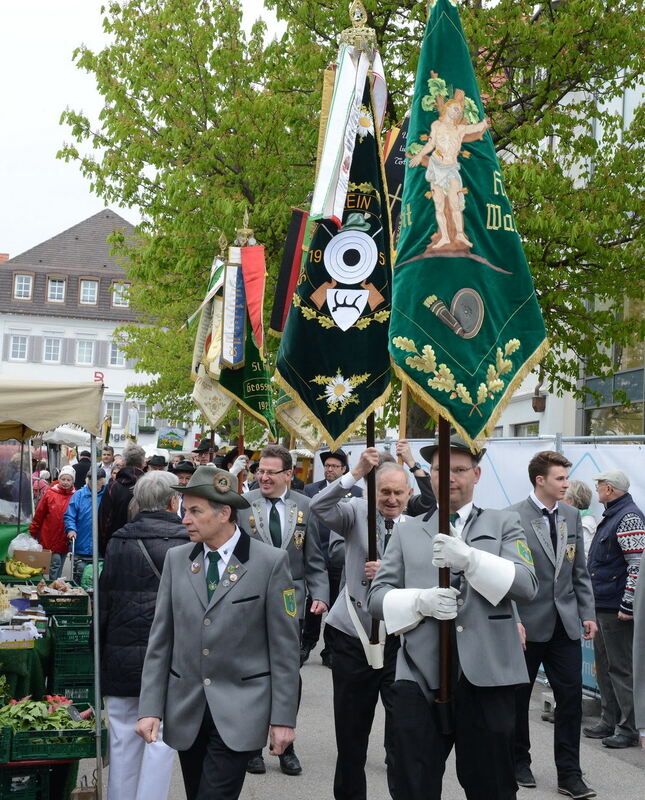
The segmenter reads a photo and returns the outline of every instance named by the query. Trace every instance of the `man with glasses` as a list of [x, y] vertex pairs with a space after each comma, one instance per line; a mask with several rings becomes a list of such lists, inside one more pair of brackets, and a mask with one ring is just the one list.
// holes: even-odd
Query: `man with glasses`
[[[438, 514], [410, 519], [396, 526], [368, 595], [368, 613], [384, 621], [389, 634], [399, 634], [401, 642], [397, 658], [392, 710], [395, 746], [395, 797], [407, 800], [441, 800], [442, 778], [449, 753], [455, 745], [457, 777], [469, 800], [515, 800], [517, 789], [514, 772], [515, 687], [528, 679], [511, 601], [531, 601], [538, 587], [531, 556], [516, 513], [478, 508], [473, 502], [474, 489], [482, 474], [479, 462], [485, 451], [472, 453], [462, 438], [455, 435], [450, 440], [450, 464], [440, 466], [437, 445], [421, 448], [421, 455], [431, 466], [431, 481], [438, 497], [439, 466], [450, 469], [450, 531], [439, 532]], [[436, 702], [439, 685], [439, 621], [455, 620], [450, 632], [454, 651], [452, 697], [454, 712], [450, 733], [439, 724]], [[450, 567], [450, 587], [440, 589], [438, 568]]]
[[[634, 627], [633, 601], [645, 542], [645, 516], [629, 494], [630, 480], [622, 470], [612, 469], [594, 476], [598, 497], [605, 509], [590, 548], [587, 564], [593, 588], [598, 626], [598, 632], [594, 644], [597, 679], [601, 695], [601, 719], [597, 725], [582, 729], [585, 737], [602, 739], [603, 746], [618, 749], [639, 745], [639, 733], [635, 725], [632, 658]], [[636, 691], [643, 692], [643, 686], [636, 686]]]
[[554, 695], [554, 750], [559, 793], [577, 799], [594, 797], [597, 793], [583, 782], [580, 761], [580, 730], [582, 715], [582, 657], [580, 639], [582, 624], [584, 639], [593, 639], [597, 628], [591, 584], [585, 561], [583, 528], [578, 510], [562, 501], [569, 485], [567, 473], [572, 464], [560, 452], [540, 451], [532, 458], [528, 466], [528, 475], [533, 488], [528, 498], [508, 509], [519, 513], [526, 538], [533, 555], [539, 587], [535, 600], [516, 602], [525, 643], [525, 656], [530, 683], [518, 688], [516, 722], [516, 779], [520, 786], [532, 788], [537, 784], [531, 769], [529, 722], [528, 717], [532, 690], [541, 662]]
[[[267, 446], [262, 450], [256, 476], [260, 487], [243, 495], [250, 504], [250, 508], [242, 510], [239, 516], [239, 526], [253, 538], [287, 551], [296, 592], [296, 608], [302, 630], [305, 610], [305, 600], [307, 593], [312, 597], [311, 614], [322, 614], [327, 610], [329, 602], [329, 586], [325, 562], [320, 545], [317, 522], [310, 512], [309, 497], [289, 489], [293, 473], [292, 456], [286, 448], [276, 444]], [[298, 775], [303, 771], [291, 744], [279, 758], [282, 772], [288, 775]], [[263, 774], [266, 770], [261, 753], [250, 759], [247, 771], [256, 774]]]

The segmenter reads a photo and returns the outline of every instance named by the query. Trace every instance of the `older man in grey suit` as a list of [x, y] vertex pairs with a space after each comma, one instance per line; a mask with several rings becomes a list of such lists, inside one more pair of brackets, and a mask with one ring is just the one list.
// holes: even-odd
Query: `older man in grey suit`
[[[256, 476], [260, 487], [244, 495], [251, 507], [242, 511], [239, 517], [239, 524], [252, 538], [285, 551], [288, 555], [296, 591], [296, 604], [301, 630], [305, 611], [305, 599], [308, 593], [312, 599], [311, 614], [322, 614], [327, 610], [329, 602], [329, 585], [325, 560], [321, 550], [316, 519], [310, 514], [309, 497], [289, 489], [293, 473], [293, 464], [290, 452], [280, 445], [268, 445], [262, 450]], [[288, 775], [298, 775], [303, 771], [291, 744], [280, 758], [281, 770]], [[256, 754], [249, 763], [247, 771], [260, 775], [266, 771], [261, 754]]]
[[[476, 508], [473, 504], [473, 490], [480, 477], [480, 453], [473, 455], [461, 438], [451, 437], [450, 465], [450, 491], [451, 535], [439, 534], [437, 512], [428, 519], [411, 519], [396, 527], [368, 596], [368, 612], [384, 620], [389, 633], [401, 634], [394, 689], [394, 732], [396, 744], [396, 791], [407, 800], [440, 800], [445, 762], [454, 743], [458, 778], [469, 800], [513, 800], [516, 796], [513, 750], [515, 686], [528, 680], [511, 600], [530, 601], [538, 588], [530, 553], [516, 513]], [[454, 729], [451, 735], [440, 730], [433, 708], [439, 686], [439, 620], [455, 619], [454, 635], [459, 672], [454, 691]], [[420, 450], [431, 466], [434, 492], [438, 494], [438, 458], [436, 445]], [[451, 588], [438, 588], [438, 567], [451, 566]]]
[[516, 729], [516, 777], [520, 786], [535, 787], [536, 782], [531, 769], [528, 713], [532, 688], [541, 662], [555, 697], [554, 750], [559, 793], [574, 798], [590, 798], [597, 794], [582, 781], [580, 762], [580, 728], [582, 716], [582, 659], [580, 641], [580, 627], [582, 622], [585, 639], [593, 639], [596, 629], [593, 592], [585, 563], [583, 530], [577, 509], [561, 502], [568, 487], [568, 470], [571, 464], [563, 455], [554, 451], [541, 451], [532, 458], [528, 468], [529, 478], [534, 488], [527, 499], [509, 508], [519, 514], [526, 537], [533, 554], [539, 585], [538, 594], [531, 603], [518, 602], [517, 607], [525, 641], [525, 655], [530, 683], [518, 689]]
[[193, 543], [171, 549], [166, 557], [143, 670], [137, 731], [147, 742], [155, 742], [161, 718], [164, 722], [164, 741], [178, 751], [188, 800], [236, 800], [241, 792], [249, 755], [265, 744], [269, 732], [273, 753], [279, 756], [293, 740], [297, 711], [299, 648], [295, 595], [286, 553], [253, 540], [236, 526], [236, 511], [247, 506], [247, 501], [233, 490], [234, 477], [211, 465], [198, 467], [187, 486], [176, 489], [184, 494], [184, 522]]
[[[358, 497], [346, 498], [347, 492], [362, 478], [379, 465], [379, 452], [373, 447], [363, 451], [356, 466], [313, 498], [311, 510], [343, 540], [345, 553], [345, 582], [326, 620], [326, 624], [333, 633], [331, 641], [334, 657], [332, 664], [334, 712], [337, 757], [334, 781], [334, 800], [365, 800], [367, 793], [365, 766], [369, 740], [375, 709], [380, 695], [385, 709], [385, 746], [388, 783], [392, 797], [405, 800], [405, 795], [396, 792], [394, 780], [395, 762], [391, 715], [392, 695], [398, 639], [392, 635], [386, 638], [384, 644], [368, 644], [373, 621], [366, 609], [369, 581], [374, 577], [380, 561], [368, 561], [367, 500]], [[412, 494], [406, 471], [396, 463], [385, 462], [376, 471], [376, 499], [377, 557], [381, 558], [389, 541], [395, 522], [402, 524], [408, 519], [404, 512]]]

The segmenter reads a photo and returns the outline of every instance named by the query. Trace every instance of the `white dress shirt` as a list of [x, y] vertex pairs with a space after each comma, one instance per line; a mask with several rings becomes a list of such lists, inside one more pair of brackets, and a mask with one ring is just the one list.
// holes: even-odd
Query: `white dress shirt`
[[214, 550], [204, 543], [204, 561], [207, 567], [209, 562], [208, 553], [214, 551], [219, 553], [221, 559], [217, 562], [218, 566], [220, 579], [221, 579], [239, 539], [242, 533], [236, 524], [234, 535], [220, 547]]
[[[275, 504], [275, 507], [278, 512], [280, 518], [281, 532], [284, 533], [286, 521], [286, 503], [285, 499], [288, 490], [287, 488]], [[267, 520], [269, 520], [271, 511], [273, 504], [269, 498], [265, 497], [266, 505], [266, 510]]]

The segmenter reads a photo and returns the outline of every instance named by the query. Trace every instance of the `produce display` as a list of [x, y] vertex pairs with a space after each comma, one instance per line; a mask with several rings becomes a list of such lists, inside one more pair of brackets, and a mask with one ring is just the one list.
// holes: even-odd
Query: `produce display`
[[7, 558], [5, 561], [5, 567], [7, 575], [20, 578], [28, 578], [43, 574], [43, 567], [39, 568], [31, 567], [19, 560], [11, 558]]
[[59, 578], [48, 585], [44, 580], [41, 580], [36, 587], [37, 594], [64, 595], [68, 596], [73, 595], [86, 595], [85, 590], [79, 586], [71, 585], [63, 578]]
[[20, 700], [12, 700], [5, 706], [0, 708], [0, 727], [10, 727], [14, 731], [37, 730], [57, 730], [89, 728], [94, 728], [93, 720], [94, 712], [92, 708], [85, 709], [72, 717], [68, 709], [72, 706], [72, 701], [63, 696], [53, 695], [46, 695], [42, 701], [35, 701], [28, 696]]

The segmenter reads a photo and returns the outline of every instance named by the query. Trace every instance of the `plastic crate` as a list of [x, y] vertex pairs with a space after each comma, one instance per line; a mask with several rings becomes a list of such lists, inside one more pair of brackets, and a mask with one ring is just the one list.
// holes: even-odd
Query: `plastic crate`
[[56, 646], [61, 645], [68, 645], [89, 644], [91, 624], [92, 616], [79, 614], [72, 616], [51, 616], [51, 628], [54, 641]]
[[[56, 595], [38, 594], [38, 598], [41, 605], [47, 614], [60, 616], [65, 615], [87, 615], [89, 608], [89, 598], [87, 593], [80, 595], [64, 595], [66, 594]], [[67, 581], [71, 587], [80, 588], [75, 582]]]
[[12, 728], [8, 727], [2, 727], [0, 730], [0, 764], [4, 764], [10, 760], [11, 752]]
[[94, 673], [94, 655], [87, 645], [82, 645], [81, 647], [73, 648], [55, 646], [53, 660], [53, 676], [62, 676], [73, 677], [79, 680], [82, 678], [92, 680]]
[[31, 766], [0, 766], [0, 800], [49, 800], [49, 766], [45, 765]]
[[64, 696], [75, 703], [87, 703], [93, 705], [95, 698], [93, 681], [86, 679], [79, 679], [78, 676], [53, 675], [49, 680], [49, 693]]
[[[96, 754], [95, 733], [94, 728], [79, 729], [51, 730], [40, 731], [34, 730], [14, 732], [11, 751], [13, 761], [44, 760], [71, 759], [93, 758]], [[104, 755], [107, 749], [107, 728], [103, 727], [101, 733], [101, 750]]]

